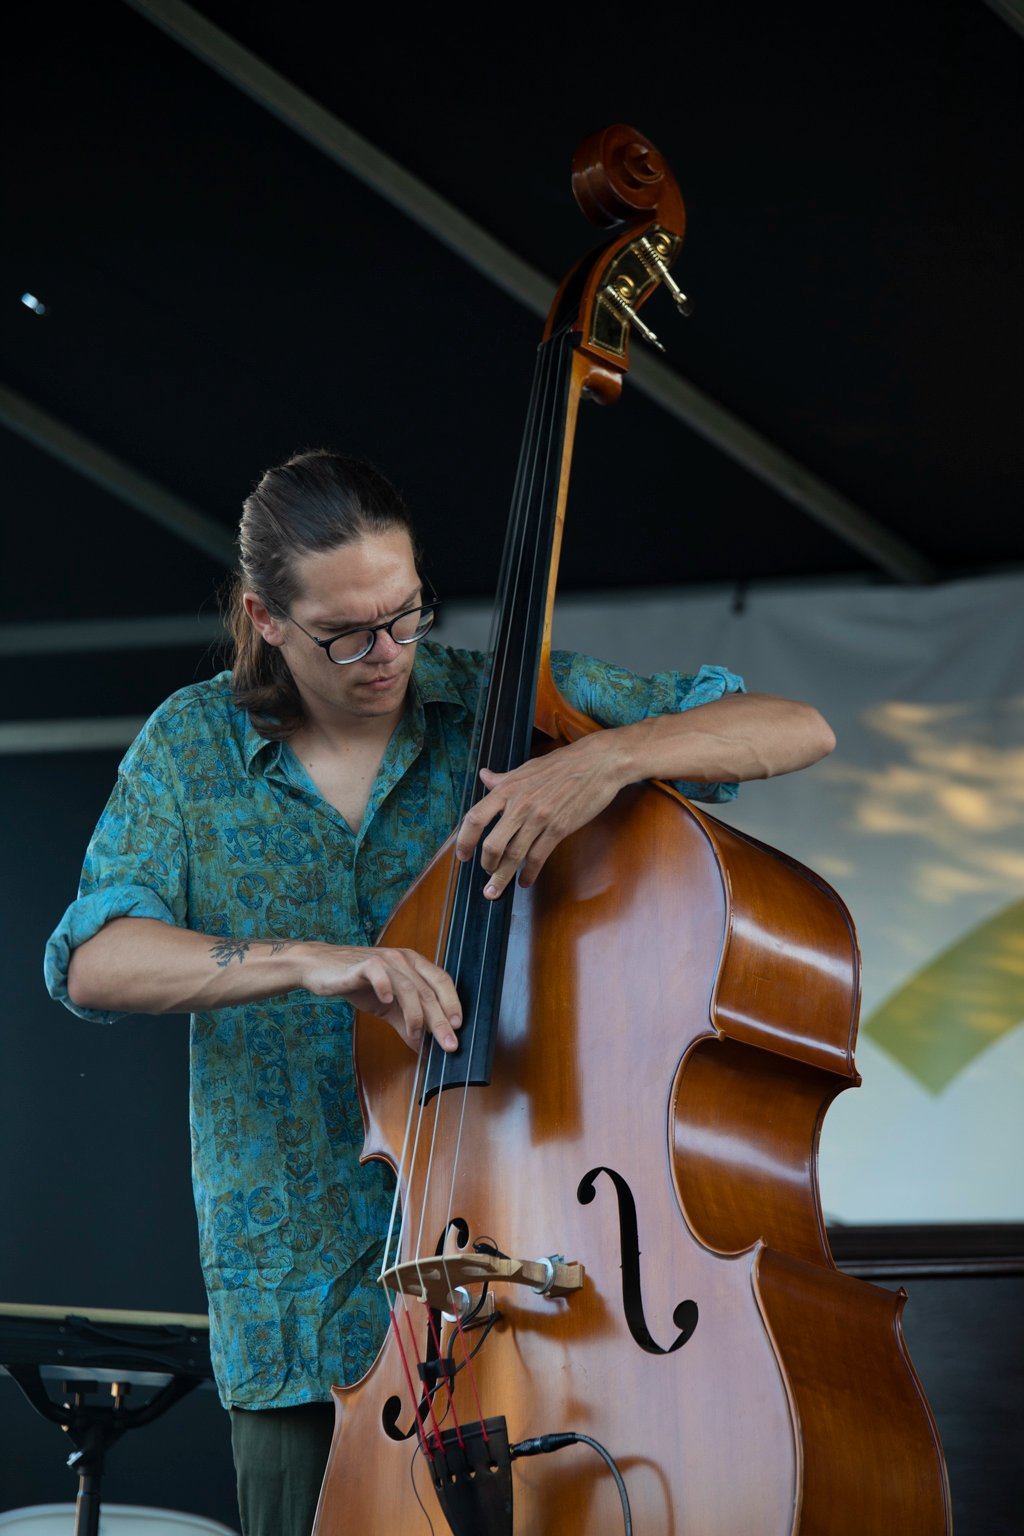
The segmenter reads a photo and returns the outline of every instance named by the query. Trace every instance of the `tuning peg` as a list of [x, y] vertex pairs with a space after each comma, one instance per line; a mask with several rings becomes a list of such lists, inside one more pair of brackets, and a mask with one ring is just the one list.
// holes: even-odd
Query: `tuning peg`
[[673, 278], [658, 249], [648, 238], [644, 237], [639, 243], [641, 258], [651, 275], [658, 277], [668, 290], [681, 314], [686, 318], [692, 313], [692, 303]]
[[642, 320], [627, 296], [633, 293], [633, 282], [624, 274], [620, 274], [618, 278], [603, 289], [603, 296], [615, 307], [621, 311], [644, 339], [664, 353], [666, 349], [652, 329]]

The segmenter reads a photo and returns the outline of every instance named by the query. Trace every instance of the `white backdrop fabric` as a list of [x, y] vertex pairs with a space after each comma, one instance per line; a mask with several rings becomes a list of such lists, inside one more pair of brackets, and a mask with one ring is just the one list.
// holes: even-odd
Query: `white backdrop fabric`
[[[853, 1222], [1019, 1221], [1023, 1219], [1024, 1089], [1024, 576], [1007, 576], [922, 588], [841, 584], [753, 591], [740, 606], [732, 593], [675, 591], [559, 600], [554, 643], [644, 672], [719, 663], [743, 674], [749, 690], [808, 700], [819, 708], [836, 731], [839, 746], [829, 760], [795, 775], [742, 785], [737, 802], [712, 812], [807, 864], [835, 886], [853, 913], [863, 953], [864, 991], [857, 1059], [864, 1085], [841, 1095], [826, 1116], [821, 1149], [821, 1196], [829, 1220]], [[454, 645], [486, 646], [490, 612], [481, 605], [451, 604], [438, 637]]]

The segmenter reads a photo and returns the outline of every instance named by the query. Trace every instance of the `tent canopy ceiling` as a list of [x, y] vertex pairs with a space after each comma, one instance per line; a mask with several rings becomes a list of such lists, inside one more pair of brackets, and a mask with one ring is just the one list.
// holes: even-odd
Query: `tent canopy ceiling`
[[[675, 412], [637, 377], [613, 410], [584, 410], [576, 446], [563, 590], [976, 574], [1019, 564], [1020, 402], [1024, 38], [983, 0], [870, 0], [854, 13], [798, 0], [779, 11], [748, 0], [629, 18], [610, 4], [500, 15], [500, 24], [465, 13], [340, 8], [301, 0], [285, 8], [217, 0], [62, 7], [43, 1], [8, 18], [3, 107], [8, 112], [3, 304], [2, 442], [13, 553], [2, 573], [6, 625], [136, 618], [210, 610], [242, 499], [262, 469], [303, 446], [328, 445], [373, 459], [403, 487], [420, 525], [435, 586], [448, 597], [486, 595], [494, 584], [540, 321], [526, 303], [167, 32], [215, 27], [326, 116], [474, 224], [549, 291], [596, 237], [570, 196], [571, 157], [583, 135], [615, 121], [634, 124], [662, 150], [682, 188], [690, 225], [676, 274], [695, 302], [688, 322], [659, 294], [645, 312], [669, 349], [662, 370], [816, 488], [862, 519], [870, 537], [851, 538], [736, 452]], [[873, 534], [898, 542], [904, 566], [871, 547]]]

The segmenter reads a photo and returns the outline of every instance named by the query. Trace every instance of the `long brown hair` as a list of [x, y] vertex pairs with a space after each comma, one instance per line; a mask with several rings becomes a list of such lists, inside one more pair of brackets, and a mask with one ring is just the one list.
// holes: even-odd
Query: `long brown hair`
[[313, 450], [296, 454], [284, 464], [266, 471], [245, 501], [238, 534], [239, 566], [226, 597], [226, 620], [233, 644], [232, 689], [237, 704], [248, 711], [256, 730], [267, 739], [282, 740], [294, 733], [303, 719], [301, 699], [279, 648], [268, 644], [254, 627], [242, 603], [243, 592], [255, 591], [270, 611], [284, 617], [290, 608], [297, 591], [296, 562], [305, 554], [327, 552], [366, 536], [402, 527], [409, 535], [415, 549], [415, 535], [403, 496], [372, 464], [325, 450]]

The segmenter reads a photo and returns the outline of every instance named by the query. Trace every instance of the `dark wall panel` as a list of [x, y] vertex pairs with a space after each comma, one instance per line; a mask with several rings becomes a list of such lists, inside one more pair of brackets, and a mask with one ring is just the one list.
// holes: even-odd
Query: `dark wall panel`
[[908, 1344], [938, 1423], [949, 1470], [955, 1529], [959, 1536], [1020, 1536], [1024, 1506], [1024, 1473], [1020, 1453], [1024, 1414], [1024, 1279], [1021, 1275], [906, 1278], [909, 1297], [903, 1321]]

